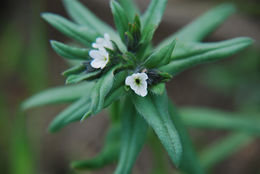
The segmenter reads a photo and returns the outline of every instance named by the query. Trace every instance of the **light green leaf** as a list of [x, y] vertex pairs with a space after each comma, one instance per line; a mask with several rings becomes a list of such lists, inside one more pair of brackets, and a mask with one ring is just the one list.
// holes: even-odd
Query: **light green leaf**
[[154, 95], [150, 94], [147, 96], [143, 98], [136, 95], [133, 96], [133, 103], [134, 103], [137, 110], [144, 118], [147, 122], [153, 129], [164, 146], [168, 153], [171, 159], [176, 166], [178, 166], [180, 162], [182, 154], [182, 147], [179, 135], [170, 117], [168, 109], [168, 100], [167, 95], [165, 90], [164, 94], [160, 95]]
[[72, 60], [89, 60], [89, 49], [84, 48], [80, 48], [67, 45], [57, 41], [50, 41], [52, 47], [55, 51], [56, 53], [62, 57]]
[[170, 115], [170, 117], [175, 124], [176, 126], [176, 128], [180, 136], [182, 145], [184, 150], [183, 149], [183, 154], [180, 165], [180, 169], [186, 173], [191, 174], [202, 174], [206, 173], [204, 172], [196, 154], [194, 148], [192, 144], [191, 139], [187, 130], [184, 125], [182, 120], [176, 108], [170, 100], [169, 98], [168, 106]]
[[22, 107], [23, 109], [27, 109], [31, 108], [45, 105], [50, 104], [61, 103], [65, 103], [74, 101], [82, 97], [86, 92], [86, 91], [90, 91], [93, 88], [94, 84], [95, 83], [89, 82], [88, 83], [84, 83], [76, 85], [70, 86], [66, 86], [58, 87], [46, 90], [47, 91], [43, 91], [33, 96], [22, 103]]
[[91, 159], [85, 160], [76, 161], [71, 164], [71, 167], [78, 170], [92, 170], [101, 168], [111, 163], [116, 162], [116, 161], [118, 158], [120, 150], [120, 126], [118, 125], [112, 125], [112, 126], [108, 131], [104, 145], [104, 146], [101, 151], [98, 155]]
[[55, 28], [67, 36], [87, 46], [90, 46], [93, 41], [95, 41], [96, 38], [99, 34], [95, 31], [89, 28], [79, 26], [58, 15], [50, 13], [42, 13], [42, 15], [43, 19], [44, 19]]
[[115, 35], [115, 31], [108, 25], [101, 20], [95, 15], [86, 7], [77, 0], [63, 0], [64, 5], [67, 11], [72, 19], [79, 24], [84, 25], [91, 28], [91, 29], [100, 32], [98, 33], [102, 35], [105, 33], [109, 33], [109, 34], [113, 33], [113, 35]]
[[160, 70], [164, 71], [170, 74], [175, 75], [193, 66], [204, 63], [211, 62], [230, 56], [238, 52], [252, 44], [252, 40], [249, 38], [238, 38], [234, 44], [229, 45], [229, 44], [223, 47], [218, 48], [206, 51], [207, 52], [202, 52], [201, 54], [197, 54], [186, 57], [182, 59], [173, 60], [167, 65], [161, 67]]
[[147, 124], [142, 117], [138, 114], [137, 114], [133, 105], [129, 99], [127, 98], [124, 104], [124, 106], [122, 110], [122, 120], [121, 141], [122, 139], [121, 146], [121, 150], [118, 165], [116, 169], [115, 174], [127, 174], [131, 173], [134, 164], [145, 142], [148, 127]]
[[159, 50], [155, 51], [152, 55], [148, 57], [144, 64], [147, 68], [152, 68], [159, 67], [165, 65], [167, 65], [171, 60], [171, 56], [173, 52], [175, 45], [175, 39], [174, 41], [170, 43], [170, 44]]
[[181, 41], [200, 41], [203, 39], [212, 32], [226, 20], [230, 15], [234, 13], [235, 9], [233, 4], [229, 4], [227, 3], [218, 6], [210, 10], [191, 23], [189, 24], [178, 32], [169, 37], [162, 42], [158, 47], [161, 48], [170, 43], [173, 39], [177, 39]]
[[150, 90], [151, 92], [157, 95], [162, 95], [164, 93], [165, 87], [165, 83], [161, 83], [157, 84], [151, 87]]
[[163, 16], [166, 7], [167, 1], [168, 0], [152, 0], [148, 8], [145, 12], [143, 16], [142, 17], [142, 23], [145, 31], [145, 27], [150, 26], [155, 26], [157, 28], [159, 25]]
[[201, 152], [200, 159], [201, 163], [205, 169], [209, 169], [211, 168], [216, 164], [222, 161], [238, 151], [253, 141], [253, 137], [245, 133], [232, 133], [232, 134], [225, 137], [224, 138], [217, 141], [212, 145], [207, 148], [203, 148], [205, 149]]
[[129, 21], [124, 10], [120, 5], [119, 3], [118, 3], [114, 0], [112, 0], [110, 4], [112, 11], [114, 19], [114, 20], [117, 30], [118, 31], [122, 41], [124, 42], [125, 40], [125, 33], [128, 29], [128, 25]]
[[238, 131], [242, 131], [260, 134], [260, 120], [258, 119], [251, 118], [247, 116], [242, 116], [239, 114], [232, 113], [215, 110], [206, 108], [184, 108], [180, 109], [180, 114], [183, 121], [186, 126], [198, 128], [215, 129], [234, 130]]
[[121, 6], [124, 10], [131, 22], [133, 20], [136, 14], [139, 15], [140, 13], [140, 12], [137, 6], [136, 5], [133, 1], [134, 0], [117, 0]]

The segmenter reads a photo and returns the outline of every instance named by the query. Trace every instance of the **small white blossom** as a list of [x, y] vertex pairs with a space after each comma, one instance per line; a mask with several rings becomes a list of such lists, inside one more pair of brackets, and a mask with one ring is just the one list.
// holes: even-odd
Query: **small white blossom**
[[131, 87], [131, 88], [136, 94], [141, 96], [144, 97], [146, 96], [148, 92], [147, 91], [147, 81], [145, 81], [149, 78], [148, 77], [146, 73], [135, 73], [130, 76], [129, 76], [125, 79], [125, 83], [126, 85]]
[[103, 69], [109, 61], [109, 56], [108, 52], [104, 49], [100, 49], [98, 50], [91, 50], [89, 53], [90, 57], [93, 58], [92, 63], [91, 61], [91, 66], [94, 68], [99, 68]]
[[105, 33], [104, 36], [104, 38], [100, 37], [96, 39], [96, 43], [94, 43], [93, 42], [92, 47], [98, 49], [102, 49], [107, 48], [113, 50], [113, 45], [110, 39], [110, 38], [109, 34]]

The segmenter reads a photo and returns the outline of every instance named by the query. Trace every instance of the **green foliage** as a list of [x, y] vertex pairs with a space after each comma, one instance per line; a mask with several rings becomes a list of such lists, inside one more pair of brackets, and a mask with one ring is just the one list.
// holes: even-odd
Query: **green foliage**
[[181, 157], [182, 151], [182, 147], [177, 130], [176, 129], [173, 122], [171, 121], [168, 110], [168, 100], [166, 92], [165, 92], [161, 95], [148, 95], [147, 97], [143, 98], [135, 96], [133, 98], [133, 102], [135, 105], [136, 109], [144, 118], [147, 122], [153, 129], [164, 146], [168, 153], [171, 159], [175, 164], [177, 166], [179, 165]]
[[[45, 91], [25, 101], [22, 107], [26, 109], [37, 106], [58, 103], [74, 102], [57, 116], [50, 125], [49, 130], [55, 132], [75, 121], [82, 121], [98, 113], [103, 109], [111, 105], [111, 126], [103, 149], [95, 158], [72, 163], [72, 167], [78, 169], [98, 169], [119, 159], [115, 174], [130, 174], [134, 164], [145, 142], [148, 126], [151, 127], [173, 162], [180, 171], [191, 174], [204, 174], [185, 126], [212, 129], [221, 129], [254, 133], [259, 133], [258, 123], [246, 118], [236, 117], [224, 112], [201, 109], [181, 109], [180, 116], [169, 100], [165, 87], [165, 82], [184, 70], [196, 65], [219, 60], [234, 54], [252, 44], [252, 38], [242, 37], [214, 43], [203, 43], [199, 42], [220, 25], [234, 10], [233, 5], [225, 4], [217, 7], [203, 15], [180, 31], [169, 37], [153, 50], [151, 42], [155, 31], [161, 20], [168, 0], [153, 0], [142, 16], [132, 0], [112, 0], [110, 4], [118, 34], [112, 29], [76, 0], [62, 0], [74, 23], [58, 15], [47, 13], [43, 13], [42, 17], [54, 27], [67, 36], [83, 44], [86, 48], [73, 47], [56, 41], [51, 41], [52, 48], [62, 57], [72, 60], [80, 60], [77, 65], [70, 68], [63, 73], [67, 77], [66, 84], [82, 83], [65, 87], [59, 87]], [[243, 139], [230, 137], [228, 145], [219, 145], [220, 149], [219, 154], [225, 154], [234, 142], [238, 142]], [[216, 155], [210, 151], [203, 159], [210, 159], [210, 165], [225, 157]], [[132, 88], [137, 93], [149, 91], [146, 97], [140, 97], [130, 92]], [[105, 67], [95, 68], [91, 63], [95, 60], [97, 64], [106, 62]], [[126, 79], [132, 77], [134, 79], [128, 87]], [[96, 50], [96, 56], [89, 55], [89, 50]], [[106, 32], [111, 36], [111, 41], [107, 38]], [[121, 132], [121, 139], [117, 136]], [[161, 170], [159, 165], [157, 172]]]
[[123, 118], [122, 117], [121, 140], [121, 148], [119, 160], [118, 165], [115, 171], [115, 174], [126, 174], [131, 173], [132, 168], [141, 150], [143, 145], [145, 142], [147, 131], [147, 124], [141, 116], [137, 114], [135, 110], [133, 105], [129, 99], [126, 99], [125, 104], [122, 111], [123, 111], [121, 114]]
[[67, 58], [71, 60], [86, 60], [90, 59], [88, 53], [89, 53], [89, 49], [83, 48], [81, 48], [69, 46], [60, 42], [56, 41], [50, 41], [52, 47], [55, 51], [56, 53], [62, 57]]

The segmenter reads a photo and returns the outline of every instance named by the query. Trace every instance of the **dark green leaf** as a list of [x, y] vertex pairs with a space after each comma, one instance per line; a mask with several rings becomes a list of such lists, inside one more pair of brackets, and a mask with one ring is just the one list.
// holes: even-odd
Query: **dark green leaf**
[[55, 28], [67, 36], [78, 41], [83, 44], [87, 46], [90, 46], [93, 41], [95, 41], [95, 40], [98, 35], [99, 34], [95, 31], [89, 28], [79, 26], [58, 15], [50, 13], [42, 13], [42, 17]]
[[124, 42], [125, 40], [125, 33], [128, 29], [128, 25], [129, 21], [127, 17], [123, 8], [114, 0], [112, 0], [110, 4], [114, 18], [114, 20], [115, 24], [120, 36], [122, 41]]
[[65, 58], [73, 60], [89, 60], [89, 54], [88, 56], [89, 50], [89, 49], [75, 47], [69, 46], [60, 42], [56, 41], [52, 41], [50, 42], [52, 47], [58, 55], [59, 55]]
[[168, 100], [167, 95], [165, 90], [164, 94], [160, 95], [154, 95], [150, 94], [147, 96], [143, 98], [136, 95], [134, 95], [133, 100], [132, 100], [138, 112], [144, 117], [147, 122], [153, 129], [164, 146], [175, 165], [178, 166], [180, 162], [182, 154], [182, 148], [179, 136], [177, 130], [176, 130], [174, 125], [170, 118], [168, 110]]
[[174, 41], [170, 43], [170, 44], [159, 50], [158, 50], [152, 54], [152, 55], [148, 57], [144, 64], [147, 68], [152, 68], [159, 67], [165, 65], [167, 65], [171, 60], [171, 56], [173, 52], [175, 45], [175, 39]]
[[80, 170], [89, 170], [98, 169], [103, 167], [111, 163], [115, 162], [118, 158], [120, 150], [120, 126], [118, 125], [113, 125], [108, 131], [104, 145], [104, 146], [101, 151], [98, 155], [91, 159], [86, 160], [76, 161], [71, 164], [72, 168]]
[[89, 83], [84, 83], [76, 85], [70, 86], [66, 86], [58, 87], [46, 90], [47, 91], [43, 91], [33, 96], [22, 103], [22, 107], [23, 109], [27, 109], [31, 108], [45, 105], [50, 104], [61, 103], [65, 103], [74, 101], [82, 97], [86, 92], [86, 91], [90, 91], [93, 88], [94, 84], [95, 83], [87, 82]]
[[251, 118], [247, 116], [242, 116], [239, 114], [232, 113], [215, 110], [211, 109], [203, 108], [182, 108], [180, 111], [181, 117], [185, 125], [192, 127], [198, 128], [215, 129], [233, 130], [242, 131], [260, 134], [260, 121], [258, 118], [258, 120]]
[[116, 169], [115, 174], [127, 174], [131, 173], [132, 168], [145, 142], [147, 132], [147, 128], [148, 128], [147, 124], [142, 117], [138, 114], [137, 114], [133, 105], [129, 99], [127, 98], [124, 104], [124, 106], [122, 110], [122, 120], [121, 141], [122, 139], [121, 146], [121, 150], [118, 165]]
[[84, 72], [81, 74], [73, 74], [69, 76], [68, 77], [66, 80], [66, 84], [73, 84], [78, 83], [85, 80], [89, 80], [88, 79], [96, 77], [101, 71], [97, 70], [98, 71], [90, 72], [88, 73]]
[[86, 71], [86, 65], [82, 64], [78, 64], [80, 65], [77, 65], [67, 70], [62, 73], [64, 76], [68, 76], [74, 74], [78, 74], [84, 71]]
[[170, 43], [173, 39], [177, 39], [181, 41], [192, 41], [192, 42], [196, 41], [200, 41], [206, 37], [206, 36], [212, 32], [227, 19], [230, 15], [234, 13], [235, 9], [233, 5], [231, 4], [222, 4], [210, 10], [191, 23], [189, 24], [178, 32], [169, 37], [159, 45], [159, 49]]
[[232, 44], [228, 44], [222, 47], [214, 49], [209, 49], [208, 51], [186, 57], [184, 58], [171, 61], [169, 64], [161, 67], [160, 70], [167, 72], [173, 75], [175, 75], [185, 70], [186, 69], [199, 64], [215, 61], [232, 55], [247, 47], [252, 44], [252, 39], [248, 38], [239, 38], [235, 40], [236, 42]]

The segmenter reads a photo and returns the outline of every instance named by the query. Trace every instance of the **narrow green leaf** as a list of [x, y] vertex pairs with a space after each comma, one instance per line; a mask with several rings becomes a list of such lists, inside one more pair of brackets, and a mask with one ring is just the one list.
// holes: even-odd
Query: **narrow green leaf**
[[164, 71], [170, 74], [175, 75], [185, 70], [186, 69], [196, 65], [204, 63], [211, 62], [230, 56], [238, 52], [252, 44], [252, 40], [249, 38], [241, 38], [236, 41], [236, 44], [230, 45], [223, 47], [207, 51], [193, 56], [189, 56], [184, 59], [179, 59], [171, 61], [169, 64], [161, 67], [160, 70]]
[[72, 60], [89, 60], [89, 54], [88, 56], [89, 50], [90, 49], [83, 48], [73, 47], [62, 43], [57, 41], [52, 41], [54, 40], [50, 41], [52, 47], [55, 51], [56, 53], [62, 57]]
[[148, 127], [147, 124], [142, 117], [138, 114], [137, 114], [133, 105], [129, 99], [127, 98], [125, 102], [124, 106], [122, 110], [122, 118], [121, 142], [121, 150], [118, 165], [116, 169], [115, 174], [127, 174], [131, 173], [134, 164], [145, 142]]
[[260, 122], [259, 118], [258, 120], [251, 118], [247, 116], [242, 116], [239, 114], [232, 113], [215, 110], [206, 108], [183, 108], [181, 109], [180, 110], [180, 114], [183, 121], [186, 126], [198, 128], [215, 129], [234, 130], [238, 131], [242, 131], [260, 134]]
[[234, 133], [232, 134], [227, 136], [222, 139], [219, 140], [212, 145], [207, 148], [204, 149], [201, 153], [200, 159], [201, 163], [205, 169], [209, 169], [213, 167], [216, 164], [222, 161], [238, 151], [253, 141], [253, 137], [245, 133]]
[[212, 32], [226, 20], [230, 15], [234, 13], [235, 9], [233, 4], [226, 3], [218, 6], [210, 10], [191, 23], [189, 24], [178, 32], [169, 37], [165, 40], [158, 46], [159, 48], [163, 47], [171, 42], [172, 40], [177, 38], [178, 40], [183, 41], [200, 41], [206, 37], [206, 36]]
[[112, 125], [112, 126], [108, 131], [104, 145], [104, 146], [101, 151], [98, 155], [91, 159], [85, 160], [76, 161], [71, 164], [71, 167], [78, 170], [89, 170], [98, 169], [103, 167], [111, 163], [116, 162], [116, 161], [118, 158], [120, 150], [120, 126], [118, 125]]
[[84, 71], [86, 71], [86, 65], [82, 64], [81, 64], [74, 66], [67, 70], [62, 73], [64, 76], [69, 76], [73, 74], [78, 74]]
[[94, 30], [100, 32], [98, 33], [102, 35], [105, 33], [109, 33], [109, 34], [113, 33], [113, 35], [116, 35], [114, 30], [108, 25], [101, 20], [86, 7], [77, 0], [63, 0], [64, 5], [67, 11], [72, 19], [79, 24], [87, 26]]
[[166, 7], [167, 1], [168, 0], [152, 0], [148, 8], [142, 17], [142, 21], [144, 28], [148, 26], [156, 26], [156, 29], [159, 25], [159, 23], [160, 23], [164, 13]]
[[122, 41], [124, 42], [125, 40], [125, 33], [128, 29], [128, 25], [129, 21], [126, 14], [124, 10], [120, 5], [119, 3], [118, 3], [114, 0], [112, 0], [110, 4], [112, 11], [114, 19], [114, 20], [117, 30], [118, 31]]
[[162, 95], [164, 92], [165, 87], [165, 83], [161, 83], [157, 84], [151, 87], [150, 90], [151, 92], [157, 95]]
[[147, 68], [152, 68], [159, 67], [165, 65], [167, 65], [171, 60], [171, 56], [173, 52], [175, 45], [175, 39], [174, 41], [170, 43], [170, 44], [159, 50], [155, 51], [152, 55], [148, 57], [144, 64]]
[[140, 12], [138, 8], [134, 2], [132, 1], [134, 0], [117, 0], [118, 2], [122, 7], [130, 20], [131, 21], [133, 20], [136, 14], [138, 14], [139, 16]]
[[96, 77], [101, 71], [93, 71], [95, 72], [90, 72], [88, 73], [84, 72], [80, 74], [73, 74], [69, 76], [68, 77], [66, 80], [66, 84], [73, 84], [78, 83], [85, 80], [89, 80], [88, 79]]
[[182, 145], [183, 147], [183, 156], [181, 160], [180, 167], [181, 171], [184, 171], [185, 173], [192, 174], [203, 174], [205, 173], [202, 168], [201, 164], [200, 164], [197, 156], [191, 141], [191, 139], [187, 130], [184, 125], [182, 120], [176, 108], [170, 100], [169, 98], [168, 106], [170, 115], [170, 117], [175, 124], [176, 126], [176, 128], [180, 136]]
[[45, 105], [50, 104], [61, 103], [65, 103], [74, 101], [82, 97], [86, 92], [86, 91], [90, 91], [93, 88], [94, 84], [95, 83], [87, 82], [89, 83], [84, 83], [76, 85], [70, 86], [66, 86], [58, 87], [46, 90], [47, 91], [43, 91], [33, 96], [22, 103], [22, 107], [24, 110], [27, 109], [31, 108]]
[[93, 41], [95, 41], [95, 40], [98, 35], [99, 34], [95, 31], [89, 28], [79, 26], [58, 15], [50, 13], [42, 13], [42, 15], [43, 19], [44, 19], [55, 28], [67, 36], [87, 46], [90, 46]]
[[180, 162], [182, 154], [182, 147], [180, 139], [177, 131], [170, 117], [168, 109], [168, 100], [167, 95], [165, 90], [164, 94], [160, 95], [154, 95], [150, 94], [144, 98], [136, 95], [134, 95], [133, 100], [132, 100], [137, 110], [144, 118], [147, 122], [153, 129], [164, 146], [168, 153], [171, 159], [176, 166], [178, 166]]

